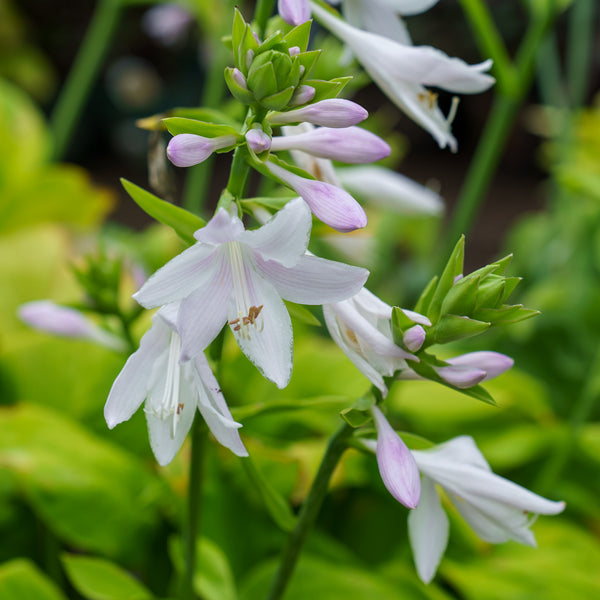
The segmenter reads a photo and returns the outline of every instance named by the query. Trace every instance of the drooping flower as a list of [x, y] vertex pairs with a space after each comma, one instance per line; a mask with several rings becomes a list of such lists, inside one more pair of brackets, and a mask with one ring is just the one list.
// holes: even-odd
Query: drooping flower
[[[383, 378], [393, 376], [398, 370], [407, 368], [406, 359], [418, 361], [418, 358], [397, 345], [393, 341], [391, 325], [392, 308], [365, 288], [362, 288], [358, 294], [344, 301], [323, 307], [324, 318], [332, 338], [361, 372], [386, 395], [387, 387]], [[418, 324], [431, 325], [427, 318], [412, 311], [404, 310], [405, 315]]]
[[146, 415], [151, 447], [159, 464], [166, 465], [171, 461], [181, 446], [191, 426], [197, 407], [216, 440], [240, 457], [248, 455], [238, 433], [239, 423], [234, 421], [217, 382], [203, 352], [185, 362], [180, 362], [181, 340], [176, 326], [177, 308], [175, 304], [161, 308], [154, 316], [152, 326], [142, 338], [139, 349], [131, 355], [113, 384], [104, 411], [109, 429], [130, 418], [145, 400], [144, 411]]
[[411, 451], [422, 476], [421, 499], [417, 508], [409, 514], [408, 523], [409, 537], [419, 577], [427, 583], [433, 578], [447, 545], [449, 525], [435, 483], [442, 487], [460, 514], [480, 538], [491, 543], [501, 543], [511, 540], [535, 547], [535, 538], [530, 528], [537, 514], [554, 515], [563, 511], [565, 503], [550, 501], [492, 472], [487, 462], [470, 436], [461, 436], [433, 448], [421, 451]]
[[182, 361], [202, 353], [227, 322], [241, 349], [266, 378], [283, 387], [288, 384], [292, 368], [292, 334], [290, 318], [281, 298], [304, 304], [320, 304], [350, 297], [361, 288], [368, 275], [367, 270], [305, 254], [309, 239], [311, 226], [310, 211], [301, 198], [291, 201], [268, 222], [257, 230], [246, 231], [240, 219], [221, 208], [206, 226], [195, 233], [196, 243], [158, 270], [133, 297], [144, 306], [150, 308], [181, 300], [177, 326], [182, 342]]
[[[512, 367], [514, 363], [513, 359], [503, 354], [490, 351], [478, 351], [461, 355], [445, 360], [449, 365], [434, 368], [437, 373], [444, 381], [458, 388], [465, 389], [496, 377], [500, 375]], [[399, 375], [399, 379], [408, 380], [419, 380], [423, 378], [408, 367]]]
[[114, 350], [121, 351], [126, 350], [126, 344], [122, 339], [100, 327], [77, 309], [59, 305], [49, 300], [38, 300], [25, 303], [19, 307], [18, 314], [20, 319], [34, 329], [69, 338], [85, 339]]
[[392, 496], [407, 508], [413, 509], [418, 505], [421, 491], [419, 471], [415, 460], [407, 446], [391, 426], [379, 408], [375, 406], [371, 410], [377, 431], [376, 454], [380, 474], [385, 485]]
[[366, 214], [360, 205], [348, 192], [336, 186], [322, 181], [305, 178], [290, 171], [271, 160], [267, 160], [264, 165], [279, 181], [291, 188], [304, 200], [316, 217], [336, 230], [343, 232], [352, 231], [366, 226], [367, 222]]
[[347, 44], [373, 80], [380, 88], [401, 110], [431, 133], [442, 148], [448, 145], [452, 150], [456, 150], [456, 141], [450, 131], [450, 125], [454, 117], [455, 104], [446, 118], [437, 107], [437, 96], [423, 86], [434, 86], [455, 93], [477, 93], [487, 90], [494, 82], [494, 78], [486, 73], [492, 64], [489, 60], [476, 65], [469, 65], [458, 58], [451, 58], [441, 51], [429, 46], [413, 46], [367, 31], [363, 31], [336, 17], [316, 3], [311, 3], [313, 11], [321, 23]]

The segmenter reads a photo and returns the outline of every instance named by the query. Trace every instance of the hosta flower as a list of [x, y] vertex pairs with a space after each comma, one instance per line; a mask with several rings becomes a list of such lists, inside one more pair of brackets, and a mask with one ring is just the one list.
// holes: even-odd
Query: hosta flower
[[430, 132], [441, 147], [449, 146], [454, 151], [456, 147], [456, 141], [449, 131], [454, 116], [455, 104], [446, 118], [437, 107], [437, 96], [423, 86], [434, 86], [454, 93], [477, 93], [487, 90], [495, 81], [486, 71], [492, 66], [489, 60], [476, 65], [469, 65], [460, 59], [449, 57], [440, 50], [426, 46], [417, 47], [395, 41], [384, 36], [361, 30], [336, 17], [316, 3], [312, 3], [313, 12], [322, 23], [339, 38], [347, 44], [373, 80], [392, 101], [410, 117]]
[[442, 487], [457, 510], [481, 539], [491, 543], [501, 543], [511, 540], [535, 547], [535, 538], [530, 528], [537, 514], [555, 515], [563, 511], [565, 503], [550, 501], [492, 472], [488, 464], [470, 436], [461, 436], [428, 450], [411, 451], [422, 475], [421, 499], [417, 508], [409, 514], [408, 520], [410, 541], [418, 573], [421, 579], [427, 583], [433, 578], [447, 544], [449, 525], [435, 483]]
[[374, 406], [371, 410], [377, 431], [376, 454], [380, 474], [386, 487], [393, 497], [408, 508], [414, 509], [418, 505], [421, 491], [421, 486], [419, 472], [416, 462], [407, 446], [394, 430], [378, 407]]
[[[446, 382], [458, 388], [465, 389], [476, 385], [481, 382], [497, 377], [512, 367], [514, 363], [513, 359], [503, 354], [490, 351], [477, 351], [444, 360], [449, 365], [434, 368], [438, 375]], [[409, 380], [424, 379], [411, 369], [406, 369], [399, 375], [399, 379]]]
[[18, 312], [20, 319], [31, 327], [35, 329], [63, 337], [83, 339], [91, 341], [114, 350], [121, 351], [126, 350], [126, 345], [122, 339], [98, 326], [77, 309], [59, 305], [49, 300], [38, 300], [26, 303], [20, 306]]
[[181, 300], [177, 328], [182, 339], [182, 360], [187, 360], [201, 353], [227, 322], [242, 350], [264, 375], [280, 387], [287, 385], [292, 371], [292, 332], [290, 319], [282, 298], [298, 303], [317, 304], [341, 300], [356, 294], [368, 276], [367, 270], [305, 254], [310, 235], [311, 217], [308, 206], [298, 197], [291, 201], [268, 222], [257, 230], [246, 231], [240, 219], [221, 208], [206, 226], [195, 233], [196, 243], [158, 270], [134, 296], [143, 306], [150, 308]]
[[142, 338], [139, 349], [130, 356], [111, 388], [104, 412], [107, 423], [110, 428], [130, 418], [145, 400], [144, 411], [146, 415], [151, 446], [158, 463], [164, 466], [171, 461], [181, 446], [191, 426], [197, 408], [217, 440], [239, 456], [247, 456], [247, 452], [239, 436], [238, 428], [242, 426], [234, 421], [215, 378], [202, 352], [187, 362], [180, 362], [181, 340], [175, 323], [177, 308], [173, 305], [162, 308], [155, 314], [151, 328]]
[[[393, 342], [391, 326], [392, 308], [364, 287], [358, 294], [344, 301], [323, 307], [324, 318], [332, 338], [361, 372], [386, 395], [388, 390], [383, 378], [394, 375], [397, 370], [408, 368], [405, 359], [419, 360], [414, 356]], [[405, 314], [416, 323], [427, 325], [431, 324], [427, 318], [414, 312], [405, 310]]]
[[278, 12], [282, 19], [291, 25], [296, 26], [306, 21], [310, 18], [310, 11], [309, 0], [278, 0]]
[[336, 128], [342, 128], [354, 125], [366, 119], [369, 113], [362, 107], [356, 103], [349, 100], [335, 98], [333, 99], [327, 99], [316, 102], [305, 107], [283, 112], [274, 112], [268, 115], [269, 122], [273, 125], [281, 125], [304, 122], [322, 126]]
[[176, 135], [172, 138], [167, 146], [167, 156], [172, 163], [179, 167], [189, 167], [200, 163], [204, 161], [215, 151], [234, 145], [238, 139], [233, 135], [226, 135], [213, 138], [209, 138], [198, 135], [185, 133]]

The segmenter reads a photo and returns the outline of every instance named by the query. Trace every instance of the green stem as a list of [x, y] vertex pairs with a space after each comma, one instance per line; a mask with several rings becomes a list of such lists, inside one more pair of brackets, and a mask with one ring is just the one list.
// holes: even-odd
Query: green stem
[[553, 452], [537, 480], [535, 487], [541, 494], [547, 494], [553, 487], [568, 463], [572, 453], [576, 446], [580, 431], [589, 418], [600, 395], [600, 345], [589, 366], [586, 378], [579, 394], [575, 400], [568, 424], [568, 433], [556, 444]]
[[201, 501], [203, 474], [203, 462], [205, 450], [206, 430], [204, 423], [196, 416], [192, 425], [191, 436], [191, 453], [189, 471], [187, 520], [184, 541], [184, 560], [185, 568], [182, 587], [182, 600], [194, 600], [195, 596], [193, 586], [194, 574], [197, 566], [196, 557], [197, 539], [200, 528], [201, 518]]
[[582, 106], [585, 102], [591, 62], [593, 54], [592, 50], [595, 32], [595, 12], [598, 0], [577, 0], [572, 7], [569, 21], [567, 55], [567, 68], [568, 86], [571, 106], [575, 108]]
[[512, 124], [525, 96], [530, 88], [538, 49], [555, 17], [555, 13], [549, 11], [541, 17], [534, 18], [521, 45], [516, 59], [517, 83], [509, 96], [499, 91], [475, 153], [475, 158], [471, 164], [457, 202], [457, 206], [446, 234], [445, 245], [441, 252], [441, 256], [447, 256], [461, 234], [467, 234], [475, 219], [504, 150], [505, 143], [510, 132]]
[[516, 82], [516, 74], [509, 55], [502, 38], [497, 29], [486, 5], [480, 0], [459, 0], [474, 33], [482, 55], [493, 59], [494, 63], [493, 67], [497, 80], [498, 88], [508, 95], [513, 95]]
[[267, 600], [278, 600], [282, 598], [295, 567], [301, 550], [306, 540], [308, 534], [315, 522], [327, 492], [330, 479], [343, 453], [347, 447], [347, 439], [354, 430], [345, 422], [332, 437], [329, 442], [313, 484], [299, 514], [297, 524], [288, 539], [282, 554], [282, 557]]
[[51, 128], [54, 139], [53, 157], [57, 160], [62, 159], [67, 149], [74, 130], [79, 120], [82, 110], [97, 76], [103, 60], [118, 23], [122, 7], [121, 0], [100, 0], [97, 4], [92, 20], [64, 86], [51, 115]]

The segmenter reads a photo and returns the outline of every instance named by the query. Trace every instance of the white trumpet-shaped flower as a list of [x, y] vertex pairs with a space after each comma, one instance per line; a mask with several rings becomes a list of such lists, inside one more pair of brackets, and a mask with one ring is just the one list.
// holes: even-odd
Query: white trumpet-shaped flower
[[[393, 376], [396, 371], [407, 368], [406, 359], [418, 361], [418, 358], [395, 344], [393, 340], [391, 326], [392, 308], [364, 287], [358, 294], [344, 301], [323, 307], [324, 318], [332, 338], [359, 370], [386, 395], [388, 390], [383, 377]], [[412, 311], [404, 310], [405, 314], [417, 324], [432, 325], [427, 318]]]
[[340, 301], [358, 292], [369, 274], [366, 270], [306, 254], [312, 221], [308, 206], [301, 198], [291, 201], [260, 229], [246, 231], [241, 220], [221, 208], [205, 227], [194, 233], [197, 243], [180, 254], [156, 272], [133, 297], [144, 306], [150, 308], [181, 300], [177, 326], [182, 342], [181, 360], [192, 358], [204, 350], [227, 322], [241, 349], [266, 378], [283, 387], [288, 384], [292, 368], [292, 332], [290, 318], [282, 299], [304, 304], [320, 304]]
[[373, 80], [388, 97], [411, 118], [431, 133], [441, 147], [449, 146], [454, 152], [457, 142], [449, 130], [456, 108], [456, 102], [446, 118], [437, 106], [437, 97], [423, 86], [433, 86], [455, 93], [477, 93], [487, 90], [494, 82], [494, 78], [486, 73], [492, 65], [490, 60], [472, 66], [458, 58], [450, 57], [438, 49], [427, 46], [413, 46], [353, 26], [313, 2], [312, 11], [319, 21], [348, 46]]
[[566, 503], [550, 501], [494, 473], [470, 436], [461, 436], [428, 450], [412, 451], [413, 456], [422, 475], [421, 499], [417, 508], [409, 514], [408, 523], [409, 537], [419, 577], [427, 584], [433, 578], [447, 545], [449, 525], [435, 483], [442, 487], [461, 515], [480, 538], [491, 543], [501, 543], [512, 540], [534, 547], [536, 543], [530, 527], [538, 514], [554, 515], [562, 512]]
[[181, 340], [175, 324], [177, 309], [176, 304], [163, 307], [154, 315], [152, 326], [142, 338], [139, 349], [131, 355], [113, 384], [104, 411], [106, 421], [110, 429], [131, 417], [145, 400], [144, 411], [146, 415], [151, 447], [159, 464], [166, 465], [171, 461], [180, 448], [192, 424], [197, 407], [216, 440], [240, 457], [248, 455], [238, 433], [239, 423], [234, 421], [217, 382], [203, 352], [187, 362], [180, 363]]

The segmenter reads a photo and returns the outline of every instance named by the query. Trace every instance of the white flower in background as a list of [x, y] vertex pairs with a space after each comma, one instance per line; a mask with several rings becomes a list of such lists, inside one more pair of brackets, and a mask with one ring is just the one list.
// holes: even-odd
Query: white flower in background
[[349, 46], [372, 79], [391, 100], [410, 117], [431, 133], [441, 147], [449, 146], [452, 150], [456, 151], [456, 141], [449, 130], [457, 106], [455, 102], [448, 116], [444, 117], [437, 105], [437, 97], [423, 86], [434, 86], [455, 93], [477, 93], [487, 90], [494, 82], [494, 78], [486, 73], [492, 64], [490, 60], [474, 65], [469, 65], [460, 59], [449, 57], [440, 50], [427, 46], [416, 47], [367, 31], [359, 30], [315, 3], [311, 3], [312, 8], [319, 21]]
[[180, 362], [181, 340], [175, 324], [177, 313], [176, 304], [161, 308], [154, 316], [152, 326], [142, 338], [139, 349], [130, 356], [111, 388], [104, 412], [109, 429], [129, 419], [145, 400], [144, 411], [146, 415], [151, 446], [158, 463], [164, 466], [171, 461], [180, 448], [192, 424], [197, 407], [216, 440], [240, 457], [248, 455], [238, 433], [239, 423], [234, 421], [215, 378], [203, 352], [187, 362]]
[[[405, 359], [418, 360], [418, 358], [397, 345], [393, 342], [391, 326], [392, 308], [364, 287], [353, 297], [338, 303], [323, 306], [324, 318], [332, 338], [359, 370], [386, 396], [388, 390], [383, 378], [391, 376], [398, 370], [408, 368]], [[416, 323], [428, 326], [432, 324], [427, 318], [412, 311], [404, 310], [405, 315]]]
[[460, 514], [480, 538], [491, 543], [501, 543], [512, 540], [534, 547], [536, 543], [530, 527], [538, 514], [554, 515], [563, 511], [565, 504], [548, 500], [492, 472], [487, 462], [470, 436], [461, 436], [428, 450], [411, 451], [422, 475], [421, 499], [417, 508], [409, 514], [408, 521], [409, 537], [419, 577], [426, 583], [432, 580], [447, 545], [449, 525], [447, 517], [441, 505], [440, 497], [435, 484], [442, 487]]
[[[434, 368], [438, 375], [446, 382], [460, 389], [465, 389], [497, 377], [512, 367], [514, 363], [513, 359], [503, 354], [491, 351], [477, 351], [444, 360], [449, 365]], [[408, 367], [397, 378], [404, 380], [420, 380], [425, 379]]]
[[309, 239], [312, 221], [308, 207], [299, 197], [290, 202], [260, 229], [246, 231], [241, 220], [221, 208], [207, 225], [194, 233], [197, 243], [180, 254], [156, 272], [133, 297], [143, 306], [151, 308], [181, 300], [177, 328], [182, 340], [181, 360], [185, 361], [201, 353], [217, 335], [226, 322], [229, 326], [241, 349], [266, 378], [283, 388], [288, 383], [292, 369], [292, 331], [290, 318], [282, 298], [301, 304], [318, 304], [343, 300], [358, 292], [366, 280], [369, 271], [355, 267], [305, 254]]
[[38, 300], [26, 303], [20, 306], [18, 310], [19, 317], [24, 323], [37, 330], [64, 337], [88, 340], [116, 351], [123, 351], [127, 349], [126, 343], [119, 337], [101, 328], [77, 309], [59, 305], [49, 300]]
[[174, 3], [161, 3], [149, 9], [144, 15], [142, 19], [142, 26], [146, 33], [164, 46], [173, 46], [182, 40], [194, 20], [192, 13], [187, 10], [184, 6]]

